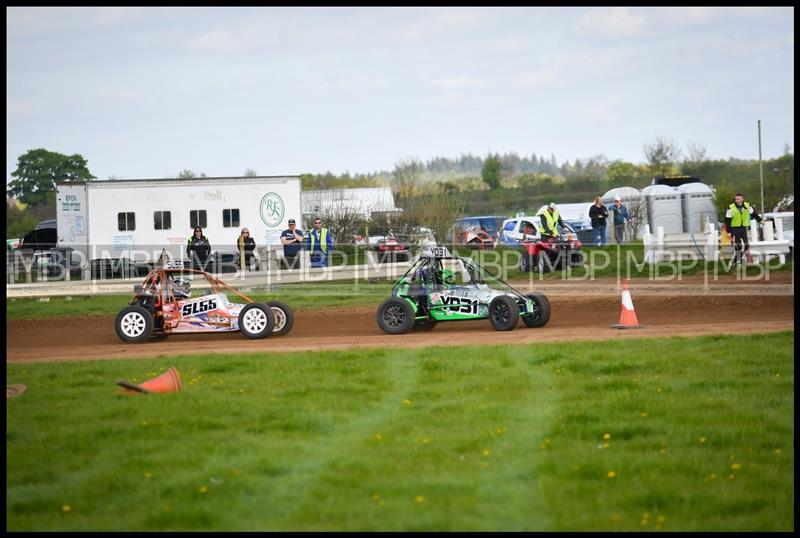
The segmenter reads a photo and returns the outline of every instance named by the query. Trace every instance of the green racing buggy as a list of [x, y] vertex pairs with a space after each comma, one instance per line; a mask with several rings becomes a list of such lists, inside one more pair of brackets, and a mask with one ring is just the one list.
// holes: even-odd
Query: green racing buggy
[[384, 301], [377, 309], [376, 320], [380, 328], [388, 334], [402, 334], [411, 330], [426, 331], [433, 329], [439, 322], [488, 319], [495, 330], [506, 331], [514, 329], [521, 318], [526, 327], [541, 327], [548, 323], [550, 316], [550, 305], [546, 296], [538, 292], [523, 294], [487, 271], [470, 258], [451, 255], [443, 247], [436, 247], [424, 252], [392, 288], [392, 296]]

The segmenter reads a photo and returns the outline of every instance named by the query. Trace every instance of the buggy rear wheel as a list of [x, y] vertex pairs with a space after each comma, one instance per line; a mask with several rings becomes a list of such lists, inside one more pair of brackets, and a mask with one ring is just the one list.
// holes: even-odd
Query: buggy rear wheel
[[376, 313], [376, 320], [381, 330], [388, 334], [402, 334], [411, 330], [414, 325], [414, 313], [410, 304], [404, 299], [396, 297], [391, 297], [380, 305]]
[[241, 333], [246, 337], [252, 339], [259, 339], [264, 338], [270, 335], [274, 326], [274, 319], [271, 308], [261, 303], [249, 303], [239, 312], [238, 322]]
[[515, 300], [507, 295], [501, 295], [494, 298], [489, 305], [489, 318], [492, 326], [495, 330], [502, 331], [508, 331], [515, 328], [519, 320], [519, 309]]

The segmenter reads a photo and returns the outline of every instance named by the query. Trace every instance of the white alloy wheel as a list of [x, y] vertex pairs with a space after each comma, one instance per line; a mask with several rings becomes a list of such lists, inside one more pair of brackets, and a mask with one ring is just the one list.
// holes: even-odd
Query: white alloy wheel
[[138, 312], [129, 312], [123, 316], [120, 322], [120, 329], [124, 335], [132, 339], [136, 339], [142, 336], [146, 329], [146, 321], [144, 316]]
[[243, 326], [251, 333], [260, 333], [267, 327], [268, 321], [265, 312], [260, 309], [254, 308], [249, 310], [243, 315], [242, 322]]

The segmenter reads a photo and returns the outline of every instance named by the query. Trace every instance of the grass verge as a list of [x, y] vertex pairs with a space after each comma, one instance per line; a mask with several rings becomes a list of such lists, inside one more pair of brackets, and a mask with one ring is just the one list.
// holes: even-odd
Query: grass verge
[[[319, 353], [165, 357], [137, 360], [7, 365], [7, 383], [26, 383], [28, 392], [7, 402], [7, 530], [728, 530], [793, 530], [793, 332], [759, 335], [514, 346], [436, 347], [423, 350], [362, 350]], [[120, 378], [142, 382], [172, 366], [180, 371], [186, 388], [177, 394], [126, 397], [113, 383]]]

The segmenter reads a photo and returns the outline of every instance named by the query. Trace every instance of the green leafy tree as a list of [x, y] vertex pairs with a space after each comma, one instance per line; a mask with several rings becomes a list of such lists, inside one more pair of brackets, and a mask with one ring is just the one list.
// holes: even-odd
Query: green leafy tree
[[38, 221], [36, 215], [30, 212], [14, 207], [7, 208], [7, 222], [6, 231], [7, 239], [16, 238], [22, 238], [28, 232], [34, 229]]
[[499, 189], [501, 185], [502, 169], [502, 164], [498, 156], [495, 154], [494, 156], [489, 155], [485, 161], [481, 174], [483, 181], [488, 185], [491, 190]]
[[23, 202], [32, 206], [47, 204], [55, 201], [55, 187], [57, 182], [84, 181], [95, 179], [87, 167], [87, 160], [79, 154], [74, 154], [69, 156], [39, 148], [28, 151], [19, 157], [17, 169], [10, 174], [15, 179], [9, 183], [7, 192]]

